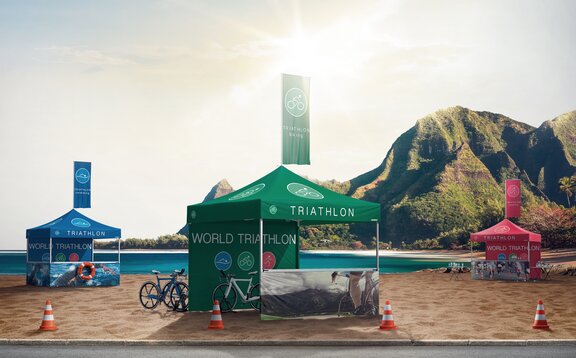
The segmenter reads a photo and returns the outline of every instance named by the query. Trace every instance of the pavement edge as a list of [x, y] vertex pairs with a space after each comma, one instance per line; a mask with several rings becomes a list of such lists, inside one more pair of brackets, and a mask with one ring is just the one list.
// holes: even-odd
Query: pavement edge
[[576, 339], [527, 340], [412, 340], [408, 339], [388, 340], [308, 340], [298, 341], [276, 340], [224, 340], [220, 341], [214, 340], [96, 340], [74, 339], [49, 339], [45, 340], [31, 339], [0, 339], [0, 345], [56, 346], [93, 346], [97, 345], [116, 346], [287, 346], [348, 346], [352, 347], [357, 346], [576, 346]]

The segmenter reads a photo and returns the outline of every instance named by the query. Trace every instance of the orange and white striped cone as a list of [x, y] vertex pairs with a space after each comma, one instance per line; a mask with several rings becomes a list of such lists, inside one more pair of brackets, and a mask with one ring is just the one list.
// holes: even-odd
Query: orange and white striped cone
[[538, 300], [534, 322], [533, 326], [531, 327], [534, 329], [542, 329], [546, 330], [550, 329], [547, 323], [543, 301], [542, 300]]
[[215, 299], [213, 307], [213, 311], [208, 329], [224, 329], [224, 327], [220, 309], [219, 301]]
[[58, 329], [55, 323], [51, 301], [49, 298], [46, 302], [45, 307], [43, 319], [40, 328], [39, 326], [39, 330], [44, 331], [51, 331], [56, 330]]
[[398, 328], [397, 327], [394, 322], [391, 305], [389, 300], [388, 299], [385, 303], [383, 316], [381, 324], [379, 328], [381, 330], [395, 330]]

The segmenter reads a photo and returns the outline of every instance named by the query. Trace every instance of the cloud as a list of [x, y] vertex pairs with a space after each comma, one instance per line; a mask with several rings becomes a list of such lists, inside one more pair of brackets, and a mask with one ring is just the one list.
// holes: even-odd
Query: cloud
[[81, 64], [93, 66], [112, 66], [131, 65], [136, 63], [128, 58], [106, 54], [98, 50], [81, 47], [57, 46], [51, 46], [44, 48], [37, 48], [36, 50], [47, 56], [48, 60], [58, 63], [77, 64]]

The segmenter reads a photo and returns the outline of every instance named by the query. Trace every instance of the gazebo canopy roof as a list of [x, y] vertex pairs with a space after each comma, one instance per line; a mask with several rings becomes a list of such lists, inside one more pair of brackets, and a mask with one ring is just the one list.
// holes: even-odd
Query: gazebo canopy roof
[[271, 220], [283, 220], [298, 221], [305, 225], [310, 224], [315, 224], [345, 222], [378, 222], [380, 217], [380, 204], [359, 200], [334, 192], [297, 175], [281, 165], [269, 174], [242, 188], [222, 197], [203, 203], [188, 206], [187, 220], [188, 224], [192, 223], [262, 219]]
[[520, 227], [507, 219], [504, 220], [489, 228], [484, 230], [470, 235], [470, 240], [473, 242], [502, 242], [511, 241], [509, 242], [520, 241], [541, 242], [541, 235], [531, 232]]
[[121, 229], [102, 224], [73, 209], [60, 217], [46, 224], [26, 230], [26, 237], [29, 239], [33, 238], [37, 239], [60, 238], [67, 238], [71, 239], [78, 238], [91, 238], [96, 239], [117, 238], [121, 237]]

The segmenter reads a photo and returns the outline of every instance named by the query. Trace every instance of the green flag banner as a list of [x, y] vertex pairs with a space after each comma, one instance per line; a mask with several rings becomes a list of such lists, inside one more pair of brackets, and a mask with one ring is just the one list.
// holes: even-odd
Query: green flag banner
[[310, 131], [309, 127], [310, 87], [310, 78], [294, 75], [282, 74], [282, 164], [310, 164]]

